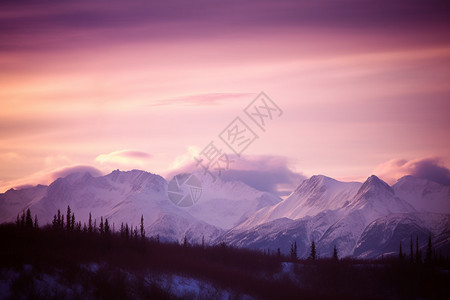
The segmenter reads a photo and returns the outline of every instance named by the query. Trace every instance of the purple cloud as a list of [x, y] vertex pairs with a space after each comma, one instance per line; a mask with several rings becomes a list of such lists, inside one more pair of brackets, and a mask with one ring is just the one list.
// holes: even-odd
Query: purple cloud
[[[288, 160], [285, 157], [269, 155], [247, 155], [240, 158], [234, 156], [229, 160], [233, 161], [230, 165], [228, 169], [221, 172], [220, 179], [227, 181], [241, 181], [250, 186], [256, 189], [276, 194], [280, 196], [288, 195], [291, 192], [307, 177], [290, 169]], [[200, 172], [204, 169], [196, 166], [194, 161], [165, 174], [165, 178], [169, 180], [173, 178], [176, 174], [185, 173]]]
[[201, 37], [215, 37], [220, 36], [265, 34], [269, 30], [277, 29], [283, 31], [289, 28], [328, 28], [348, 30], [365, 30], [369, 29], [390, 31], [401, 28], [416, 31], [432, 26], [445, 32], [450, 23], [450, 14], [447, 1], [438, 0], [415, 0], [404, 2], [383, 0], [377, 1], [360, 1], [356, 0], [336, 1], [332, 0], [316, 1], [299, 1], [295, 0], [279, 1], [229, 1], [225, 2], [198, 0], [196, 1], [130, 2], [114, 1], [64, 2], [42, 1], [37, 4], [33, 1], [3, 1], [0, 5], [0, 51], [24, 51], [28, 50], [83, 47], [92, 44], [103, 44], [118, 41], [123, 42], [139, 40], [181, 38], [194, 39]]
[[48, 173], [46, 177], [52, 181], [56, 180], [56, 179], [61, 177], [65, 177], [71, 174], [78, 173], [89, 173], [94, 177], [102, 176], [103, 175], [101, 171], [96, 168], [92, 166], [86, 165], [74, 165], [76, 166], [72, 166], [64, 167], [60, 169]]
[[432, 181], [445, 185], [450, 185], [450, 170], [444, 166], [439, 158], [432, 157], [430, 158], [417, 159], [413, 160], [397, 159], [391, 160], [377, 167], [374, 172], [376, 174], [391, 184], [395, 183], [400, 178], [407, 175], [412, 175], [418, 178], [426, 179]]
[[450, 186], [450, 170], [444, 166], [440, 165], [440, 161], [434, 157], [429, 159], [425, 159], [421, 161], [418, 161], [411, 163], [411, 175], [416, 177], [430, 180], [441, 184]]

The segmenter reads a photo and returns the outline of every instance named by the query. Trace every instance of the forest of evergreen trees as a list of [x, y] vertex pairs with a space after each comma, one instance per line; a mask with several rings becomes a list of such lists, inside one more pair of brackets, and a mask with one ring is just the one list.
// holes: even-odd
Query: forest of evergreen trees
[[[100, 217], [99, 224], [90, 215], [87, 224], [82, 224], [68, 206], [66, 213], [56, 212], [52, 224], [39, 227], [39, 220], [28, 210], [17, 216], [16, 224], [0, 224], [0, 280], [5, 280], [8, 269], [20, 274], [11, 284], [11, 297], [19, 299], [80, 298], [137, 299], [176, 298], [173, 294], [153, 283], [145, 282], [146, 274], [180, 274], [207, 282], [228, 291], [238, 299], [241, 294], [261, 299], [387, 299], [409, 299], [413, 298], [436, 299], [450, 299], [450, 266], [448, 261], [432, 251], [431, 236], [424, 258], [418, 246], [418, 240], [411, 238], [409, 253], [404, 253], [401, 244], [398, 256], [372, 260], [360, 260], [338, 257], [338, 249], [334, 248], [334, 255], [330, 258], [320, 258], [316, 251], [316, 244], [312, 242], [308, 259], [298, 259], [296, 241], [292, 243], [290, 256], [282, 255], [279, 249], [275, 252], [232, 248], [222, 242], [217, 245], [205, 245], [204, 239], [200, 245], [190, 245], [186, 237], [179, 243], [161, 243], [158, 237], [146, 237], [143, 217], [139, 218], [140, 226], [132, 227], [125, 223], [117, 229], [107, 218]], [[36, 289], [36, 278], [42, 278], [46, 274], [56, 276], [64, 282], [83, 287], [66, 294], [54, 294]], [[93, 263], [102, 267], [96, 272], [85, 270], [82, 266]], [[30, 265], [33, 272], [24, 272], [24, 265]]]

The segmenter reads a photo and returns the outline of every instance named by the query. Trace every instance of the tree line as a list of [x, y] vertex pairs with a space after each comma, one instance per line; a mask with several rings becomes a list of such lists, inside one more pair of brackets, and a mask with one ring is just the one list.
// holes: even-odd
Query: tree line
[[[140, 226], [131, 226], [127, 223], [122, 222], [119, 231], [116, 232], [114, 223], [111, 225], [108, 219], [101, 216], [99, 225], [97, 225], [97, 219], [93, 220], [91, 212], [89, 215], [88, 222], [76, 221], [75, 215], [68, 204], [66, 214], [61, 213], [60, 209], [58, 209], [56, 214], [54, 214], [51, 226], [52, 229], [57, 230], [73, 231], [77, 232], [94, 233], [98, 233], [101, 235], [108, 235], [117, 233], [121, 236], [127, 238], [140, 238], [144, 239], [145, 237], [144, 217], [141, 214]], [[33, 221], [30, 208], [17, 215], [16, 224], [19, 228], [29, 229], [37, 229], [39, 226], [37, 215], [35, 215]], [[157, 238], [159, 241], [159, 236]]]

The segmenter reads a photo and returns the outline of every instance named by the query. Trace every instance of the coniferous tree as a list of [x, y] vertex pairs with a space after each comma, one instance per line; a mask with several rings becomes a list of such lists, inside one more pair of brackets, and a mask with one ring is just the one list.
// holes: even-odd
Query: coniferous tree
[[20, 217], [18, 213], [17, 215], [16, 222], [16, 226], [19, 227], [20, 225]]
[[91, 233], [93, 232], [92, 218], [91, 213], [89, 213], [88, 228], [88, 232]]
[[64, 219], [64, 215], [61, 215], [61, 218], [60, 229], [64, 229], [65, 225]]
[[205, 243], [204, 234], [202, 237], [202, 248], [205, 248]]
[[338, 261], [338, 252], [335, 244], [333, 251], [333, 259], [336, 261]]
[[312, 260], [316, 260], [316, 250], [315, 243], [313, 240], [311, 246], [310, 254], [309, 258]]
[[53, 218], [52, 225], [53, 225], [53, 229], [56, 229], [58, 226], [56, 213]]
[[83, 232], [87, 232], [88, 231], [86, 223], [84, 223], [83, 228]]
[[30, 209], [28, 208], [26, 212], [26, 219], [25, 224], [26, 228], [33, 228], [33, 218], [32, 218]]
[[414, 261], [413, 244], [413, 240], [411, 235], [410, 242], [410, 263], [412, 264]]
[[100, 228], [100, 234], [103, 235], [104, 233], [104, 229], [103, 216], [101, 216], [100, 226], [99, 230]]
[[140, 235], [143, 240], [145, 237], [144, 221], [143, 215], [141, 215], [140, 230]]
[[98, 230], [96, 222], [96, 219], [94, 219], [93, 228], [93, 232], [96, 233], [97, 233]]
[[400, 241], [399, 252], [399, 260], [402, 261], [403, 261], [403, 253], [402, 248], [402, 244]]
[[25, 219], [25, 211], [22, 211], [21, 219], [20, 224], [20, 225], [22, 228], [25, 227], [25, 222], [26, 224]]
[[34, 228], [37, 229], [38, 229], [39, 225], [38, 227], [38, 222], [37, 215], [35, 215], [34, 222]]
[[156, 239], [156, 240], [159, 245], [160, 241], [160, 237], [159, 234], [157, 234]]
[[61, 226], [61, 214], [59, 209], [58, 208], [57, 215], [57, 224], [58, 230]]
[[291, 251], [290, 255], [292, 260], [296, 260], [298, 259], [297, 252], [297, 246], [296, 241], [293, 243], [291, 243]]
[[76, 224], [76, 229], [78, 232], [82, 232], [81, 231], [82, 226], [81, 221], [78, 221], [77, 226]]
[[72, 215], [71, 210], [69, 205], [68, 204], [67, 209], [66, 218], [67, 222], [66, 226], [66, 230], [71, 230], [71, 217]]
[[139, 227], [135, 226], [134, 233], [134, 237], [137, 241], [139, 235], [138, 232], [138, 228]]
[[74, 212], [72, 212], [71, 220], [70, 224], [71, 222], [71, 230], [75, 230], [75, 225], [76, 225]]
[[128, 239], [130, 235], [130, 232], [128, 224], [126, 222], [125, 227], [125, 237]]
[[419, 251], [419, 247], [418, 236], [416, 236], [416, 263], [418, 264], [422, 263], [422, 259], [420, 249]]
[[107, 218], [105, 218], [104, 228], [105, 234], [108, 234], [106, 235], [110, 234], [110, 228], [109, 223]]
[[432, 261], [432, 248], [431, 233], [429, 233], [428, 244], [426, 254], [426, 261], [429, 265]]
[[277, 257], [280, 258], [281, 256], [281, 252], [280, 248], [277, 248]]
[[188, 246], [187, 238], [186, 234], [184, 237], [183, 246], [186, 247]]

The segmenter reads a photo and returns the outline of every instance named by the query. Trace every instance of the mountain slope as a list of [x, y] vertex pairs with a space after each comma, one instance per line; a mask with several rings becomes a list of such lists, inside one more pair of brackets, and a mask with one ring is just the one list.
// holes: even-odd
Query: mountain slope
[[239, 181], [224, 181], [218, 176], [214, 182], [211, 176], [202, 172], [193, 173], [201, 182], [202, 186], [202, 194], [198, 202], [194, 205], [186, 208], [186, 211], [196, 218], [203, 221], [223, 229], [230, 229], [246, 219], [260, 209], [265, 207], [272, 206], [280, 202], [280, 198], [270, 193], [259, 191]]
[[346, 206], [356, 194], [362, 183], [354, 182], [340, 182], [334, 179], [321, 175], [316, 175], [308, 179], [303, 181], [289, 197], [276, 205], [269, 207], [265, 207], [249, 218], [238, 227], [243, 228], [248, 228], [262, 224], [266, 222], [280, 218], [288, 218], [293, 220], [302, 218], [306, 216], [314, 216], [325, 210], [334, 210], [342, 208]]
[[339, 248], [340, 252], [345, 256], [352, 254], [361, 235], [367, 225], [377, 219], [395, 213], [403, 213], [414, 212], [415, 210], [411, 205], [395, 196], [393, 189], [386, 183], [373, 175], [365, 181], [352, 201], [345, 209], [347, 212], [341, 219], [331, 226], [323, 236], [319, 240], [318, 245], [326, 256], [330, 256], [335, 245]]
[[144, 216], [145, 229], [149, 236], [159, 234], [161, 239], [180, 241], [186, 236], [190, 241], [201, 241], [203, 235], [207, 242], [215, 238], [223, 232], [223, 228], [229, 229], [262, 207], [278, 203], [281, 199], [273, 195], [256, 190], [240, 182], [234, 181], [226, 182], [219, 179], [215, 182], [199, 173], [195, 175], [202, 179], [203, 189], [203, 195], [199, 201], [191, 207], [183, 208], [175, 205], [167, 197], [167, 182], [161, 176], [138, 170], [124, 172], [117, 170], [107, 175], [93, 178], [89, 173], [75, 173], [63, 178], [56, 179], [49, 187], [42, 186], [21, 190], [11, 190], [4, 194], [0, 194], [0, 222], [12, 222], [23, 209], [30, 208], [33, 214], [37, 215], [41, 225], [50, 224], [58, 209], [65, 215], [68, 204], [75, 214], [77, 221], [88, 222], [89, 212], [99, 225], [101, 215], [108, 219], [110, 223], [117, 231], [122, 223], [127, 223], [133, 227], [139, 225], [141, 215]]
[[14, 222], [17, 215], [44, 197], [47, 192], [47, 186], [42, 185], [38, 185], [38, 186], [26, 188], [18, 190], [11, 189], [0, 195], [0, 222]]
[[421, 179], [411, 176], [405, 176], [398, 180], [398, 182], [393, 185], [393, 189], [398, 197], [406, 201], [416, 208], [416, 210], [425, 212], [446, 213], [450, 213], [450, 186], [445, 186], [425, 179]]
[[380, 218], [370, 224], [363, 232], [354, 252], [354, 256], [361, 258], [375, 258], [382, 255], [391, 254], [397, 255], [399, 251], [400, 243], [402, 244], [403, 252], [409, 254], [409, 247], [412, 237], [415, 244], [415, 238], [418, 237], [420, 248], [427, 246], [429, 233], [432, 237], [432, 244], [435, 245], [434, 250], [438, 252], [446, 244], [438, 243], [445, 237], [449, 238], [450, 224], [450, 215], [430, 213], [410, 213], [408, 214], [394, 214]]

